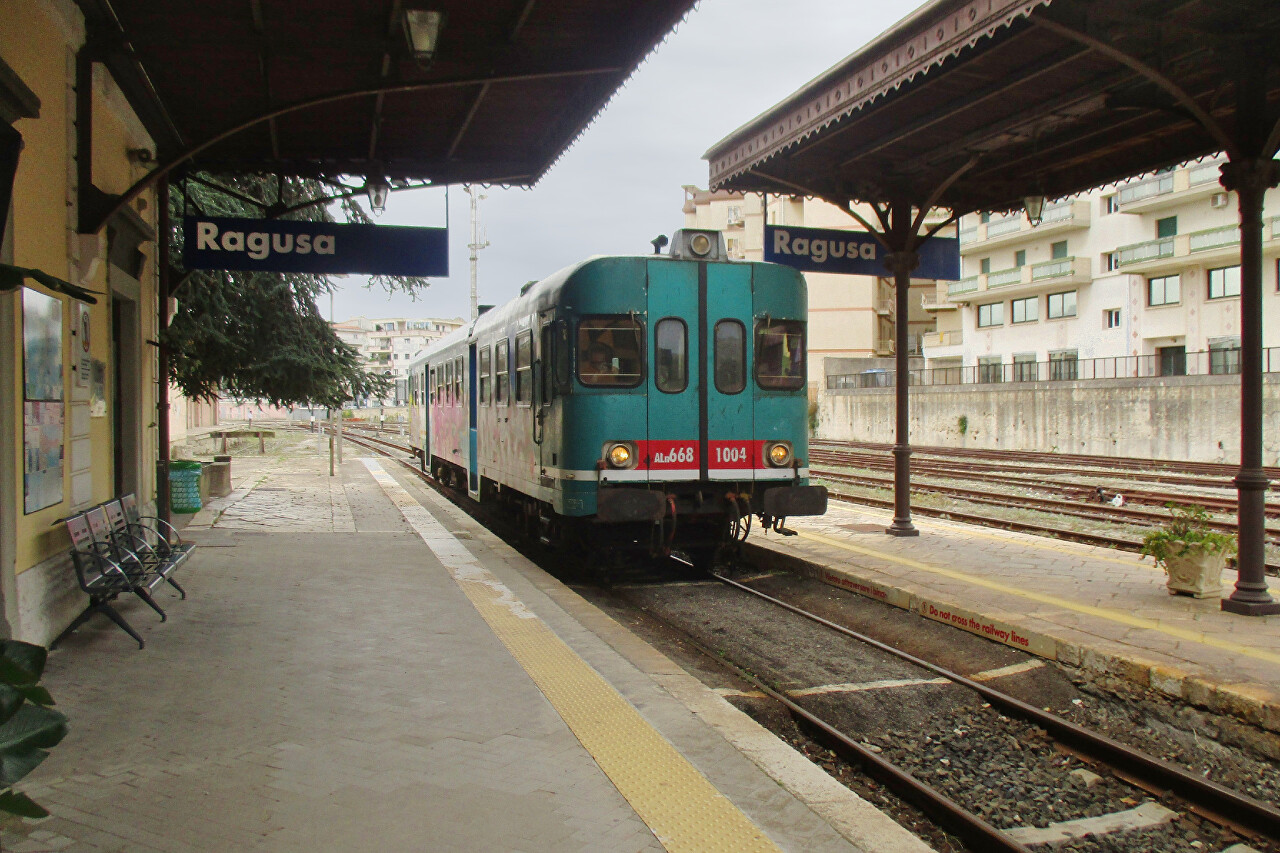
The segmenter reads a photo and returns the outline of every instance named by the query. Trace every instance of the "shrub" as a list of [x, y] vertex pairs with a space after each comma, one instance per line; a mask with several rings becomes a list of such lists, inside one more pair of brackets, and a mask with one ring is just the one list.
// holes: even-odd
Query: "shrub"
[[0, 645], [0, 811], [24, 817], [38, 818], [47, 816], [48, 812], [24, 794], [14, 791], [12, 786], [28, 774], [48, 756], [47, 750], [61, 741], [67, 732], [66, 716], [50, 708], [54, 701], [46, 689], [38, 685], [47, 657], [47, 651], [43, 647], [14, 640], [1, 640]]
[[1210, 516], [1206, 509], [1198, 505], [1182, 506], [1170, 502], [1167, 506], [1171, 513], [1171, 519], [1161, 528], [1148, 532], [1144, 537], [1140, 553], [1145, 556], [1152, 556], [1158, 565], [1164, 565], [1169, 557], [1179, 557], [1199, 553], [1215, 554], [1223, 551], [1229, 556], [1236, 552], [1237, 542], [1234, 536], [1212, 530], [1209, 526]]

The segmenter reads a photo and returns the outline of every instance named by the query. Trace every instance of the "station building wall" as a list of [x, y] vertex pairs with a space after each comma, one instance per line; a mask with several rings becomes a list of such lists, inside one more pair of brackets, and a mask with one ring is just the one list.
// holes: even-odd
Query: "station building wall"
[[[1018, 383], [1018, 387], [981, 385], [930, 386], [910, 389], [910, 443], [915, 446], [1042, 451], [1162, 459], [1239, 463], [1240, 453], [1240, 401], [1238, 376], [1171, 376], [1157, 380], [1131, 379]], [[820, 390], [818, 438], [890, 443], [894, 442], [894, 388]], [[1280, 465], [1280, 378], [1269, 374], [1264, 381], [1264, 465]]]
[[[81, 302], [26, 278], [24, 287], [61, 302], [61, 394], [62, 440], [61, 500], [28, 512], [25, 489], [23, 288], [0, 293], [0, 585], [4, 635], [45, 645], [84, 607], [86, 598], [77, 588], [68, 554], [70, 543], [61, 519], [124, 492], [136, 491], [143, 506], [154, 506], [157, 449], [156, 400], [156, 336], [155, 199], [149, 192], [97, 234], [80, 234], [79, 157], [90, 157], [93, 185], [106, 194], [120, 194], [144, 174], [145, 166], [130, 151], [156, 151], [152, 141], [104, 66], [92, 65], [91, 92], [77, 92], [77, 56], [85, 42], [84, 20], [71, 0], [0, 0], [0, 60], [6, 65], [3, 85], [31, 92], [39, 99], [38, 114], [20, 116], [10, 124], [23, 137], [1, 261], [20, 267], [34, 268], [95, 293], [97, 303], [88, 306], [88, 372], [85, 382], [76, 375], [83, 338], [78, 318]], [[81, 152], [76, 117], [78, 97], [91, 98], [89, 150]]]

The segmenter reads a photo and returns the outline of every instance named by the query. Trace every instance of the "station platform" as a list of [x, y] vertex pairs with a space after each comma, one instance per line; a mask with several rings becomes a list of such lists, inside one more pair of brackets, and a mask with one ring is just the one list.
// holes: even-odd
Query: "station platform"
[[[1109, 549], [928, 518], [912, 519], [921, 535], [901, 538], [885, 534], [893, 513], [831, 501], [825, 517], [787, 519], [796, 536], [753, 532], [745, 556], [758, 565], [788, 567], [826, 582], [1082, 670], [1094, 678], [1115, 678], [1219, 714], [1244, 720], [1272, 733], [1280, 732], [1280, 616], [1250, 617], [1221, 611], [1219, 598], [1196, 599], [1167, 592], [1164, 573], [1151, 559]], [[1264, 735], [1259, 747], [1273, 753], [1280, 749], [1280, 738]], [[1224, 594], [1234, 588], [1235, 572], [1223, 573]], [[1280, 599], [1280, 581], [1268, 578], [1272, 594]]]
[[143, 651], [104, 617], [91, 619], [51, 654], [44, 682], [70, 720], [70, 734], [19, 787], [52, 812], [50, 819], [0, 824], [0, 842], [6, 851], [567, 851], [928, 851], [925, 845], [594, 607], [534, 566], [406, 472], [350, 446], [336, 478], [305, 436], [291, 454], [235, 457], [232, 495], [213, 501], [184, 526], [199, 547], [180, 578], [190, 597], [159, 596], [170, 617], [163, 624], [139, 602], [120, 601], [120, 609], [147, 640]]

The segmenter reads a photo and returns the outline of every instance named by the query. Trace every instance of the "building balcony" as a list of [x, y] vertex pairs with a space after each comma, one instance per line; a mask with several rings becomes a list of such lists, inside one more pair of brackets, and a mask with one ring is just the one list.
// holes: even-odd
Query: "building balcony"
[[[1238, 264], [1240, 256], [1240, 241], [1239, 228], [1235, 225], [1221, 227], [1119, 247], [1116, 251], [1118, 267], [1121, 271], [1145, 274], [1158, 274], [1176, 271], [1190, 265]], [[1271, 239], [1276, 239], [1277, 233], [1276, 219], [1272, 219]]]
[[1124, 213], [1144, 213], [1177, 206], [1191, 200], [1212, 195], [1223, 190], [1219, 182], [1219, 168], [1223, 160], [1204, 163], [1149, 177], [1122, 187], [1117, 194], [1120, 211]]
[[883, 316], [892, 316], [895, 308], [895, 300], [892, 298], [882, 298], [875, 301], [875, 310], [878, 315]]
[[951, 311], [957, 310], [958, 305], [950, 300], [949, 294], [943, 295], [933, 292], [931, 293], [927, 292], [922, 295], [922, 306], [924, 310], [928, 312]]
[[960, 233], [961, 254], [971, 254], [989, 251], [992, 247], [1045, 240], [1062, 233], [1089, 228], [1091, 219], [1091, 205], [1087, 199], [1077, 199], [1046, 205], [1040, 225], [1033, 227], [1023, 212], [962, 229]]
[[1070, 257], [983, 274], [964, 281], [976, 284], [962, 292], [948, 291], [955, 302], [969, 302], [973, 298], [964, 298], [965, 294], [978, 294], [979, 298], [987, 292], [998, 291], [1001, 296], [1019, 296], [1045, 292], [1066, 286], [1087, 284], [1092, 280], [1089, 259]]
[[971, 276], [959, 280], [948, 283], [948, 297], [955, 297], [968, 293], [975, 292], [980, 289], [980, 276]]
[[[939, 348], [957, 346], [963, 344], [963, 335], [962, 330], [945, 330], [947, 331], [928, 332], [923, 335], [922, 342], [925, 349], [932, 350]], [[929, 357], [936, 357], [935, 353], [930, 352]]]

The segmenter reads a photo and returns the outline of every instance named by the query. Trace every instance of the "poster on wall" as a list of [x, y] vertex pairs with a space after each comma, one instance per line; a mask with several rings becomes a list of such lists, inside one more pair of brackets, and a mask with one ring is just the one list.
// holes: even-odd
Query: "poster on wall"
[[30, 289], [23, 290], [24, 398], [28, 401], [63, 401], [62, 307], [62, 301]]
[[25, 401], [24, 406], [24, 513], [28, 514], [63, 501], [63, 426], [64, 418], [62, 402]]
[[64, 433], [62, 300], [25, 288], [23, 292], [24, 446], [24, 512], [28, 514], [63, 501]]
[[73, 350], [75, 361], [73, 373], [77, 387], [89, 387], [91, 377], [91, 310], [89, 305], [81, 302], [74, 303], [76, 320], [73, 333], [74, 343]]

